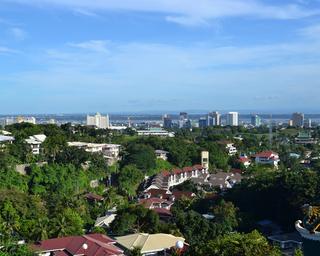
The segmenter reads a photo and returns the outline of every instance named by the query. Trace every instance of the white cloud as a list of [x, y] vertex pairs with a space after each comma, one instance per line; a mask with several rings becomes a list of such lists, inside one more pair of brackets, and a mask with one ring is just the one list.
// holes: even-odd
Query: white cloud
[[22, 29], [17, 27], [12, 27], [14, 28], [10, 28], [9, 31], [12, 36], [17, 40], [23, 41], [21, 40], [23, 40], [27, 37], [27, 33]]
[[209, 24], [205, 19], [192, 17], [186, 16], [167, 16], [166, 19], [166, 21], [176, 23], [181, 25], [193, 27], [194, 26], [208, 26]]
[[155, 0], [151, 1], [141, 0], [90, 0], [3, 0], [9, 2], [14, 2], [24, 4], [32, 4], [38, 6], [43, 6], [47, 5], [74, 9], [85, 10], [90, 13], [93, 10], [123, 10], [130, 11], [153, 12], [163, 13], [168, 20], [183, 24], [200, 24], [211, 19], [236, 16], [250, 16], [259, 18], [280, 19], [296, 19], [316, 15], [320, 13], [319, 9], [312, 9], [303, 4], [281, 4], [281, 0], [279, 4], [267, 4], [260, 0], [172, 0]]
[[76, 15], [82, 15], [84, 16], [98, 18], [99, 16], [99, 15], [91, 11], [90, 11], [83, 9], [75, 9], [74, 12]]
[[298, 31], [300, 34], [301, 35], [311, 39], [320, 39], [320, 24], [314, 24], [316, 25], [309, 26], [302, 29]]
[[17, 51], [7, 47], [1, 46], [0, 47], [0, 54], [16, 53], [17, 53]]
[[88, 41], [79, 43], [70, 43], [67, 45], [74, 47], [83, 49], [98, 52], [103, 53], [107, 53], [109, 52], [107, 47], [108, 43], [108, 41], [100, 40], [92, 40]]

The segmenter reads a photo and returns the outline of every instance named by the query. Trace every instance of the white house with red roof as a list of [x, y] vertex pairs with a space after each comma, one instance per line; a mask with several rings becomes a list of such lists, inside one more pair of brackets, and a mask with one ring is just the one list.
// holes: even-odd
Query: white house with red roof
[[271, 151], [263, 151], [253, 156], [255, 159], [256, 164], [266, 164], [271, 165], [275, 167], [277, 167], [279, 162], [280, 162], [280, 158], [278, 153]]
[[247, 168], [251, 165], [251, 160], [246, 156], [240, 156], [238, 160], [238, 162], [244, 165], [246, 169]]
[[42, 241], [37, 243], [33, 245], [33, 249], [36, 251], [39, 256], [123, 256], [124, 254], [123, 250], [115, 246], [116, 241], [105, 235], [101, 234], [90, 234], [88, 235], [77, 236], [73, 236], [51, 239]]

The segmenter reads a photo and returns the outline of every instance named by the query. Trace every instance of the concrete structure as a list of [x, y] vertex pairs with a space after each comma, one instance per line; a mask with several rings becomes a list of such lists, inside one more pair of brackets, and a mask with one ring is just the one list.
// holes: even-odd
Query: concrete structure
[[292, 118], [292, 125], [295, 127], [303, 127], [304, 125], [304, 115], [305, 114], [301, 113], [295, 112], [297, 113], [293, 113]]
[[169, 115], [165, 114], [163, 117], [163, 127], [169, 129], [173, 128], [173, 124], [172, 119]]
[[204, 168], [208, 170], [209, 168], [209, 152], [207, 151], [202, 151], [201, 154], [201, 164], [203, 167]]
[[206, 169], [201, 165], [196, 165], [192, 167], [185, 167], [182, 169], [176, 169], [169, 171], [163, 171], [160, 173], [152, 177], [147, 185], [145, 191], [147, 191], [151, 189], [160, 189], [167, 190], [174, 186], [178, 185], [192, 178], [196, 178], [200, 176], [202, 174], [208, 174], [208, 170]]
[[97, 227], [99, 227], [108, 228], [112, 222], [113, 222], [117, 215], [117, 210], [118, 209], [114, 208], [108, 211], [107, 212], [105, 216], [99, 217], [97, 218], [94, 226]]
[[227, 152], [229, 156], [232, 156], [236, 154], [237, 152], [237, 148], [235, 147], [233, 142], [229, 141], [221, 140], [223, 141], [219, 141], [218, 144], [223, 145], [221, 146], [225, 146], [224, 147]]
[[261, 126], [262, 122], [261, 124], [261, 120], [260, 116], [259, 116], [255, 114], [256, 115], [252, 115], [251, 118], [251, 125], [255, 127], [257, 127]]
[[261, 164], [266, 165], [264, 164], [275, 166], [273, 167], [277, 167], [280, 160], [278, 153], [271, 151], [263, 151], [265, 152], [261, 152], [253, 156], [255, 159], [256, 164]]
[[12, 144], [15, 139], [15, 138], [11, 136], [1, 135], [0, 136], [0, 152], [4, 150], [7, 144]]
[[227, 115], [226, 124], [229, 126], [238, 126], [239, 124], [239, 113], [237, 112], [229, 112]]
[[64, 256], [118, 256], [124, 256], [124, 252], [119, 248], [115, 245], [116, 241], [105, 235], [101, 234], [90, 234], [86, 235], [78, 236], [73, 236], [51, 239], [42, 241], [37, 243], [32, 246], [33, 248], [39, 256], [51, 256], [55, 255]]
[[166, 161], [168, 159], [167, 155], [170, 153], [168, 151], [160, 150], [155, 150], [155, 152], [157, 159], [162, 159]]
[[175, 136], [174, 132], [169, 132], [160, 128], [151, 128], [147, 130], [137, 130], [138, 135], [141, 136], [152, 136], [169, 137], [173, 137]]
[[115, 238], [120, 247], [124, 248], [127, 252], [135, 248], [140, 248], [143, 256], [156, 255], [167, 255], [166, 252], [173, 248], [175, 248], [178, 242], [182, 243], [182, 248], [185, 243], [185, 239], [182, 237], [176, 237], [170, 234], [162, 234], [164, 233], [152, 234], [139, 233], [125, 236], [117, 237]]
[[312, 137], [310, 133], [308, 132], [306, 132], [302, 131], [304, 132], [299, 132], [298, 136], [295, 139], [295, 143], [297, 144], [306, 145], [311, 144], [315, 144], [317, 143], [317, 139], [313, 138]]
[[39, 135], [34, 135], [29, 137], [29, 138], [25, 140], [27, 144], [31, 147], [32, 153], [32, 154], [37, 155], [39, 155], [41, 150], [41, 145], [46, 139], [46, 135], [42, 134], [37, 134]]
[[192, 127], [190, 119], [188, 117], [188, 113], [184, 112], [180, 112], [179, 121], [178, 119], [178, 124], [179, 128], [183, 128], [190, 129]]
[[109, 116], [103, 116], [99, 113], [98, 113], [94, 116], [87, 115], [87, 125], [90, 126], [94, 126], [100, 129], [106, 129], [110, 127]]
[[215, 126], [220, 126], [221, 124], [221, 114], [218, 112], [217, 111], [209, 113], [209, 115], [212, 119], [214, 127]]
[[231, 172], [230, 173], [219, 171], [217, 173], [213, 174], [203, 174], [196, 178], [191, 178], [191, 181], [196, 184], [201, 186], [205, 186], [216, 187], [222, 190], [228, 189], [232, 188], [235, 184], [241, 182], [243, 176], [239, 173], [235, 173]]
[[110, 144], [102, 143], [100, 144], [96, 143], [76, 142], [68, 142], [68, 146], [72, 147], [76, 147], [82, 149], [83, 149], [87, 152], [92, 153], [102, 153], [104, 157], [107, 161], [108, 165], [112, 165], [118, 161], [120, 160], [120, 153], [121, 145], [115, 144]]

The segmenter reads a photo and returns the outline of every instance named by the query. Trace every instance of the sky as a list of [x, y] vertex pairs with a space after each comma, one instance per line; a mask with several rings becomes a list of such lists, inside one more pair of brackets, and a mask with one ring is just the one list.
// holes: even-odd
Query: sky
[[0, 0], [0, 114], [38, 113], [141, 112], [165, 111], [202, 110], [266, 111], [281, 112], [303, 111], [310, 113], [320, 113], [320, 0], [96, 0]]

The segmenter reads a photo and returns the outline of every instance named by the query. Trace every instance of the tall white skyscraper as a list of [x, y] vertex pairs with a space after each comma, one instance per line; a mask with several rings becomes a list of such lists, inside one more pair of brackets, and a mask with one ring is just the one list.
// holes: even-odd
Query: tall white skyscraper
[[87, 125], [90, 126], [96, 126], [98, 128], [102, 129], [106, 129], [110, 127], [109, 116], [103, 116], [99, 113], [98, 113], [94, 116], [87, 115]]
[[238, 126], [239, 124], [239, 113], [237, 112], [229, 112], [227, 115], [227, 125], [232, 126]]
[[213, 112], [209, 113], [209, 116], [213, 118], [213, 125], [216, 126], [220, 126], [221, 124], [221, 114], [218, 112]]

